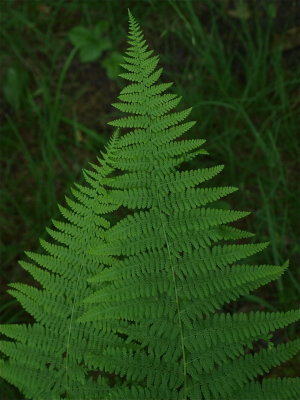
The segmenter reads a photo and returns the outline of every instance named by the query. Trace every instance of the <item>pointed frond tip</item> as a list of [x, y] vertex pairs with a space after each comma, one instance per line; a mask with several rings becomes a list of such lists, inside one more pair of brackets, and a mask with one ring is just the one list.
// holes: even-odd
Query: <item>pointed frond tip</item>
[[127, 9], [128, 13], [128, 17], [131, 24], [137, 24], [137, 22], [135, 18], [131, 12], [129, 8]]

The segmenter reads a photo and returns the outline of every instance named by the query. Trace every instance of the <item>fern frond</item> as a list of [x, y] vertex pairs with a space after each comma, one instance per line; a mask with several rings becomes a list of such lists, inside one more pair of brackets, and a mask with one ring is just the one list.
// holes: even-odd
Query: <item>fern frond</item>
[[[237, 313], [230, 314], [223, 311], [224, 305], [281, 276], [289, 266], [287, 261], [282, 266], [240, 264], [242, 260], [265, 249], [268, 243], [229, 243], [236, 240], [251, 238], [253, 234], [229, 225], [247, 216], [249, 212], [219, 209], [214, 203], [237, 189], [229, 186], [212, 187], [205, 185], [223, 170], [223, 165], [191, 170], [180, 170], [181, 164], [207, 152], [202, 147], [204, 139], [177, 140], [195, 125], [195, 121], [185, 122], [192, 108], [176, 111], [182, 97], [167, 92], [172, 83], [158, 83], [163, 69], [158, 67], [159, 60], [148, 47], [139, 25], [129, 11], [129, 46], [122, 66], [125, 72], [119, 75], [129, 81], [114, 104], [121, 114], [110, 125], [123, 128], [121, 137], [116, 130], [98, 165], [91, 164], [92, 169], [83, 171], [86, 184], [73, 186], [72, 191], [74, 199], [66, 198], [67, 207], [59, 206], [64, 221], [53, 221], [53, 228], [48, 228], [49, 240], [41, 240], [42, 253], [27, 252], [30, 262], [22, 260], [21, 265], [38, 283], [39, 287], [16, 283], [10, 285], [9, 291], [33, 317], [36, 322], [26, 325], [0, 325], [0, 333], [11, 340], [0, 340], [0, 350], [4, 357], [0, 362], [0, 376], [18, 387], [26, 398], [35, 400], [48, 399], [108, 399], [249, 400], [298, 399], [300, 379], [257, 379], [275, 366], [296, 355], [300, 348], [299, 340], [273, 346], [272, 332], [300, 320], [300, 310], [267, 313], [263, 312]], [[266, 347], [257, 351], [254, 345], [262, 340]]]
[[[105, 229], [109, 228], [110, 223], [98, 214], [97, 209], [109, 207], [111, 211], [118, 209], [118, 204], [101, 203], [105, 197], [104, 190], [98, 190], [102, 183], [103, 177], [108, 175], [112, 170], [107, 164], [108, 158], [103, 160], [103, 167], [100, 174], [92, 172], [87, 174], [90, 185], [84, 186], [80, 185], [73, 189], [76, 201], [67, 198], [67, 207], [60, 207], [65, 222], [53, 221], [54, 229], [48, 229], [49, 235], [54, 239], [54, 243], [41, 239], [44, 254], [27, 252], [31, 262], [20, 261], [20, 265], [41, 285], [42, 289], [19, 283], [11, 284], [8, 292], [17, 299], [36, 322], [32, 325], [0, 325], [0, 333], [9, 337], [14, 341], [9, 342], [4, 340], [0, 341], [0, 350], [5, 357], [1, 362], [0, 376], [17, 386], [27, 398], [39, 400], [45, 399], [77, 398], [79, 392], [84, 398], [99, 399], [99, 394], [105, 395], [109, 387], [108, 382], [103, 380], [99, 386], [88, 377], [89, 369], [83, 362], [85, 354], [95, 348], [101, 351], [101, 344], [106, 348], [111, 342], [111, 333], [106, 333], [98, 327], [92, 327], [88, 324], [75, 324], [76, 319], [85, 311], [81, 302], [91, 291], [91, 287], [86, 281], [88, 276], [95, 273], [104, 267], [100, 259], [86, 253], [87, 248], [102, 238]], [[108, 152], [117, 144], [117, 132], [108, 145]]]
[[[211, 203], [235, 191], [232, 187], [201, 187], [221, 171], [223, 166], [183, 171], [177, 170], [181, 163], [206, 152], [199, 148], [205, 141], [197, 140], [175, 141], [193, 126], [194, 122], [183, 122], [192, 109], [170, 112], [176, 104], [176, 97], [160, 94], [169, 88], [156, 83], [162, 68], [155, 70], [157, 58], [151, 57], [139, 26], [129, 12], [130, 27], [129, 32], [130, 46], [123, 66], [127, 72], [120, 76], [132, 82], [123, 89], [119, 97], [120, 102], [114, 105], [124, 114], [109, 124], [125, 128], [126, 133], [121, 136], [113, 161], [114, 167], [124, 172], [117, 177], [105, 179], [105, 184], [112, 189], [111, 194], [114, 199], [132, 211], [105, 231], [103, 241], [91, 250], [91, 254], [113, 257], [112, 265], [87, 280], [95, 285], [94, 292], [83, 301], [90, 309], [78, 320], [98, 324], [119, 335], [125, 335], [124, 344], [138, 343], [139, 347], [136, 351], [112, 345], [101, 358], [93, 358], [96, 367], [124, 377], [131, 383], [130, 387], [125, 384], [112, 389], [108, 398], [157, 399], [163, 398], [217, 400], [233, 398], [243, 398], [241, 388], [246, 387], [259, 375], [296, 354], [299, 349], [299, 341], [268, 348], [254, 354], [245, 354], [245, 348], [252, 349], [255, 341], [266, 338], [270, 344], [270, 332], [294, 322], [300, 318], [299, 310], [283, 313], [222, 314], [223, 305], [279, 277], [288, 268], [288, 261], [283, 266], [235, 264], [241, 260], [263, 250], [269, 243], [247, 244], [228, 244], [223, 242], [252, 237], [251, 233], [227, 225], [246, 216], [249, 212], [215, 209]], [[253, 386], [252, 393], [269, 392], [263, 384], [260, 388]], [[296, 392], [290, 391], [292, 399]]]

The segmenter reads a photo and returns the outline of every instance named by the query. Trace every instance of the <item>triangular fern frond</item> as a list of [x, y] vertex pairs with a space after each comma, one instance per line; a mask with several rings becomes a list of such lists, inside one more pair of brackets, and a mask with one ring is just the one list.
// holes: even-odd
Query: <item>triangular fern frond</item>
[[157, 66], [157, 57], [151, 55], [138, 25], [129, 12], [130, 27], [129, 38], [130, 47], [123, 66], [128, 72], [120, 75], [132, 83], [123, 89], [115, 107], [127, 115], [114, 120], [110, 124], [124, 129], [126, 133], [121, 136], [113, 162], [114, 167], [125, 172], [117, 177], [106, 179], [107, 186], [112, 188], [111, 195], [131, 212], [105, 232], [105, 240], [92, 250], [93, 254], [110, 256], [115, 260], [109, 267], [88, 280], [99, 286], [84, 302], [91, 307], [79, 320], [99, 324], [126, 336], [124, 343], [140, 343], [138, 351], [125, 350], [117, 345], [109, 347], [102, 355], [90, 355], [98, 368], [118, 374], [135, 383], [129, 389], [126, 384], [111, 391], [109, 398], [126, 398], [130, 399], [165, 398], [218, 400], [235, 396], [241, 388], [272, 367], [296, 354], [299, 349], [299, 341], [262, 350], [254, 354], [245, 354], [246, 347], [251, 349], [255, 341], [265, 338], [270, 342], [270, 332], [300, 319], [300, 310], [284, 313], [222, 314], [222, 306], [277, 278], [286, 270], [288, 263], [280, 267], [271, 265], [244, 265], [235, 263], [264, 249], [269, 243], [251, 244], [225, 244], [229, 241], [253, 236], [227, 224], [245, 217], [247, 212], [218, 209], [213, 208], [213, 202], [237, 189], [229, 187], [198, 187], [222, 171], [223, 166], [181, 171], [177, 169], [183, 161], [194, 154], [204, 142], [200, 140], [175, 141], [195, 124], [184, 121], [192, 109], [173, 112], [180, 99], [164, 93], [171, 85], [161, 86], [157, 81], [162, 72]]
[[[1, 340], [0, 376], [19, 388], [26, 398], [36, 400], [46, 399], [149, 400], [271, 400], [276, 399], [296, 400], [300, 394], [300, 379], [261, 379], [266, 372], [297, 354], [300, 348], [300, 340], [273, 345], [272, 332], [300, 320], [300, 310], [273, 312], [228, 313], [223, 310], [223, 306], [280, 277], [288, 267], [288, 261], [281, 266], [241, 264], [243, 260], [264, 250], [269, 243], [235, 243], [241, 239], [252, 238], [253, 234], [230, 225], [250, 214], [245, 211], [217, 209], [216, 201], [238, 190], [230, 186], [210, 187], [209, 182], [224, 169], [223, 165], [189, 170], [181, 168], [183, 163], [208, 152], [202, 148], [204, 139], [181, 140], [183, 135], [195, 125], [194, 121], [185, 121], [192, 109], [176, 110], [182, 98], [168, 91], [172, 83], [158, 83], [164, 69], [158, 67], [159, 60], [148, 47], [138, 23], [129, 11], [129, 46], [122, 66], [126, 72], [119, 75], [129, 81], [114, 104], [120, 115], [108, 124], [123, 130], [116, 131], [97, 165], [91, 163], [91, 170], [84, 170], [85, 185], [76, 184], [72, 189], [73, 198], [66, 197], [67, 206], [59, 208], [65, 221], [53, 221], [53, 228], [48, 228], [49, 240], [41, 240], [42, 253], [27, 252], [30, 262], [22, 260], [21, 265], [39, 284], [40, 288], [20, 283], [12, 284], [9, 291], [34, 318], [35, 323], [26, 325], [0, 325], [0, 333], [11, 340]], [[109, 217], [115, 212], [115, 223]]]

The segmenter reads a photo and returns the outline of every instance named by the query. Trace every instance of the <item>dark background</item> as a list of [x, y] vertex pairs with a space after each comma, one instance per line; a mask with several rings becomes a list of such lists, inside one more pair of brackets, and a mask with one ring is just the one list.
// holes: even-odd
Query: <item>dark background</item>
[[[242, 222], [244, 228], [256, 234], [253, 242], [271, 241], [267, 250], [252, 258], [248, 263], [281, 265], [288, 258], [291, 266], [281, 279], [257, 290], [226, 308], [230, 311], [269, 310], [282, 311], [298, 307], [300, 295], [299, 238], [299, 171], [300, 149], [299, 117], [300, 95], [300, 2], [291, 0], [279, 1], [234, 1], [230, 0], [174, 1], [129, 0], [65, 1], [2, 0], [0, 6], [0, 80], [1, 84], [0, 109], [0, 161], [1, 165], [0, 210], [1, 241], [0, 300], [1, 323], [25, 322], [31, 320], [13, 298], [5, 293], [9, 283], [20, 280], [29, 283], [32, 279], [17, 265], [25, 250], [38, 250], [38, 237], [46, 237], [45, 228], [58, 214], [57, 202], [62, 203], [71, 183], [82, 179], [80, 171], [94, 161], [112, 133], [112, 129], [106, 123], [117, 116], [112, 105], [125, 82], [117, 76], [121, 53], [125, 52], [128, 24], [127, 11], [128, 7], [140, 23], [151, 49], [160, 55], [160, 65], [164, 67], [163, 81], [174, 81], [173, 91], [183, 96], [180, 109], [193, 106], [191, 119], [199, 121], [186, 137], [207, 139], [205, 147], [211, 155], [189, 163], [192, 168], [225, 163], [225, 170], [213, 181], [215, 185], [237, 186], [240, 190], [221, 202], [219, 206], [254, 212]], [[269, 372], [274, 376], [297, 376], [300, 356]], [[279, 341], [295, 338], [300, 331], [298, 323], [277, 334]], [[7, 398], [15, 399], [16, 393], [0, 381], [0, 389]]]

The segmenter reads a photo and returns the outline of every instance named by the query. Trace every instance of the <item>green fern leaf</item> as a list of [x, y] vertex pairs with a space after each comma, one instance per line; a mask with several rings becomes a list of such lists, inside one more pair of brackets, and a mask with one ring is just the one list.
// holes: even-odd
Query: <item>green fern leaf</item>
[[[227, 313], [223, 311], [224, 305], [281, 276], [289, 266], [287, 261], [282, 266], [241, 264], [240, 261], [265, 249], [268, 243], [227, 243], [252, 237], [253, 234], [228, 225], [247, 216], [249, 212], [218, 209], [214, 203], [235, 191], [234, 186], [210, 187], [204, 185], [222, 171], [223, 165], [193, 170], [178, 170], [182, 163], [207, 153], [202, 147], [205, 139], [177, 140], [195, 125], [195, 121], [185, 122], [192, 108], [176, 111], [182, 97], [166, 92], [173, 84], [158, 82], [163, 70], [158, 67], [159, 60], [148, 47], [138, 23], [129, 11], [129, 46], [122, 66], [125, 71], [121, 76], [131, 82], [121, 92], [115, 105], [121, 116], [108, 124], [122, 129], [122, 136], [116, 131], [97, 165], [91, 164], [92, 170], [83, 171], [86, 185], [75, 184], [72, 190], [74, 199], [66, 198], [66, 207], [59, 206], [64, 221], [53, 221], [53, 228], [48, 228], [49, 241], [41, 240], [43, 253], [26, 252], [30, 262], [21, 260], [20, 265], [37, 281], [39, 287], [18, 283], [11, 284], [9, 291], [35, 319], [33, 324], [0, 325], [0, 333], [10, 339], [0, 341], [0, 376], [19, 388], [27, 399], [107, 399], [250, 400], [297, 399], [300, 394], [300, 379], [260, 378], [272, 368], [296, 355], [300, 348], [300, 341], [296, 340], [274, 346], [271, 332], [300, 320], [300, 310], [273, 312]], [[263, 339], [267, 347], [254, 352], [254, 344]], [[117, 222], [111, 223], [106, 214], [116, 213]]]
[[235, 263], [264, 249], [269, 243], [251, 244], [228, 244], [224, 241], [249, 237], [252, 235], [227, 225], [246, 216], [246, 212], [210, 208], [211, 203], [237, 190], [230, 187], [198, 187], [222, 171], [223, 166], [183, 171], [175, 170], [185, 159], [194, 154], [204, 142], [200, 140], [174, 141], [194, 125], [183, 121], [192, 110], [170, 112], [179, 102], [178, 98], [160, 94], [169, 88], [156, 83], [162, 71], [153, 69], [157, 64], [157, 57], [151, 56], [138, 25], [129, 12], [130, 27], [129, 40], [130, 47], [123, 67], [128, 71], [120, 76], [134, 83], [122, 89], [116, 108], [127, 115], [112, 121], [110, 125], [124, 128], [126, 132], [120, 139], [113, 161], [114, 167], [124, 171], [120, 176], [106, 179], [106, 184], [112, 189], [111, 196], [131, 212], [105, 231], [105, 240], [91, 251], [93, 255], [110, 255], [114, 260], [109, 269], [105, 269], [88, 280], [95, 285], [94, 293], [86, 298], [85, 303], [91, 307], [79, 320], [105, 326], [117, 335], [125, 335], [124, 343], [139, 343], [137, 352], [114, 344], [101, 355], [90, 355], [94, 365], [100, 369], [125, 377], [127, 382], [135, 382], [129, 387], [126, 383], [111, 390], [107, 398], [150, 399], [242, 399], [249, 389], [253, 400], [269, 395], [276, 384], [286, 390], [288, 398], [297, 398], [296, 381], [275, 381], [269, 386], [263, 381], [254, 385], [253, 380], [299, 352], [300, 342], [296, 341], [262, 350], [254, 354], [246, 354], [246, 349], [252, 349], [255, 341], [270, 337], [270, 332], [299, 320], [300, 310], [281, 313], [224, 314], [221, 309], [224, 305], [277, 278], [286, 270], [288, 263], [280, 267], [271, 265], [254, 266]]
[[[69, 222], [53, 221], [54, 229], [47, 229], [54, 242], [41, 241], [45, 254], [26, 252], [31, 262], [20, 261], [21, 266], [41, 285], [42, 289], [19, 283], [11, 284], [9, 291], [35, 319], [32, 325], [0, 325], [0, 333], [15, 341], [0, 341], [0, 351], [6, 356], [1, 361], [0, 376], [19, 388], [26, 398], [39, 400], [69, 398], [98, 399], [106, 394], [109, 389], [108, 381], [101, 378], [97, 382], [88, 378], [89, 368], [83, 363], [87, 349], [100, 348], [97, 343], [107, 347], [111, 335], [96, 327], [85, 328], [90, 324], [76, 324], [76, 319], [84, 310], [81, 301], [92, 291], [86, 280], [90, 275], [102, 269], [103, 265], [99, 259], [86, 253], [86, 249], [103, 239], [103, 234], [111, 224], [97, 213], [97, 209], [109, 206], [111, 211], [117, 209], [119, 203], [106, 201], [102, 181], [113, 169], [107, 165], [109, 159], [102, 161], [101, 173], [90, 174], [88, 186], [77, 185], [73, 190], [76, 200], [67, 199], [68, 207], [61, 207], [62, 216]], [[108, 152], [116, 146], [119, 134], [115, 133], [108, 147]], [[101, 195], [97, 189], [102, 187]]]

